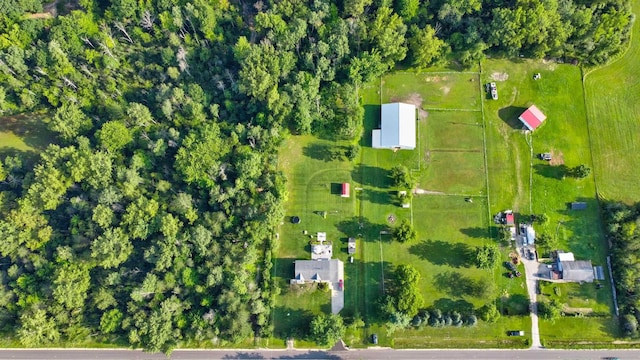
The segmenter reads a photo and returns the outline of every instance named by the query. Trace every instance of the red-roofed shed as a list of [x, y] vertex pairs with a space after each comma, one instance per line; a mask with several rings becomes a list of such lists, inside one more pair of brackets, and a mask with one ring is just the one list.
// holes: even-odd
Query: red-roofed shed
[[527, 110], [520, 115], [519, 120], [530, 130], [534, 130], [539, 127], [546, 118], [546, 117], [535, 105], [531, 105]]
[[506, 225], [515, 225], [514, 216], [514, 214], [512, 213], [507, 213], [506, 216]]
[[342, 189], [341, 196], [346, 198], [350, 197], [350, 184], [348, 183], [343, 183], [342, 185]]

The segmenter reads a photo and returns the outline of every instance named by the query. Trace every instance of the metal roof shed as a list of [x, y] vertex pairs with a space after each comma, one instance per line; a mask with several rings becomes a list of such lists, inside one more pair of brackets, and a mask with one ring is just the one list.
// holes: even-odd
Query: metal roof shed
[[416, 145], [416, 108], [413, 104], [397, 103], [390, 103], [381, 105], [381, 128], [373, 130], [372, 135], [372, 147], [376, 148], [399, 149], [415, 149]]

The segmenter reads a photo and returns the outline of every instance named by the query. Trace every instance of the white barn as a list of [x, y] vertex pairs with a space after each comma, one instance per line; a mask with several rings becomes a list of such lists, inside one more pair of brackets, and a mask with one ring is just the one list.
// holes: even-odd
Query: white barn
[[390, 103], [381, 105], [381, 128], [372, 130], [372, 148], [395, 149], [415, 149], [416, 145], [416, 109], [414, 105], [403, 103]]

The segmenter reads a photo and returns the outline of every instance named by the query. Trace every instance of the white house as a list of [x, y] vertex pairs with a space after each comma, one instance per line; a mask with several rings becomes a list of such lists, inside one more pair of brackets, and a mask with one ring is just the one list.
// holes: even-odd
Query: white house
[[381, 105], [381, 128], [372, 130], [372, 148], [397, 149], [415, 149], [416, 145], [416, 109], [414, 105], [403, 103], [390, 103]]

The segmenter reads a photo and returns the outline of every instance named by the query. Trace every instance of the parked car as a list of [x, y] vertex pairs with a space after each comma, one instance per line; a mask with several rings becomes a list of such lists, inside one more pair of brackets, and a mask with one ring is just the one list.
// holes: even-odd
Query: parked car
[[372, 343], [375, 345], [379, 344], [378, 343], [378, 338], [377, 334], [372, 334], [371, 339]]
[[525, 332], [521, 330], [517, 330], [519, 331], [508, 331], [507, 334], [509, 336], [524, 336], [525, 334]]
[[543, 153], [539, 154], [540, 159], [543, 160], [548, 161], [552, 160], [552, 154], [550, 153]]
[[510, 261], [506, 261], [505, 263], [505, 267], [506, 266], [508, 270], [512, 271], [516, 271], [517, 269], [515, 265]]

